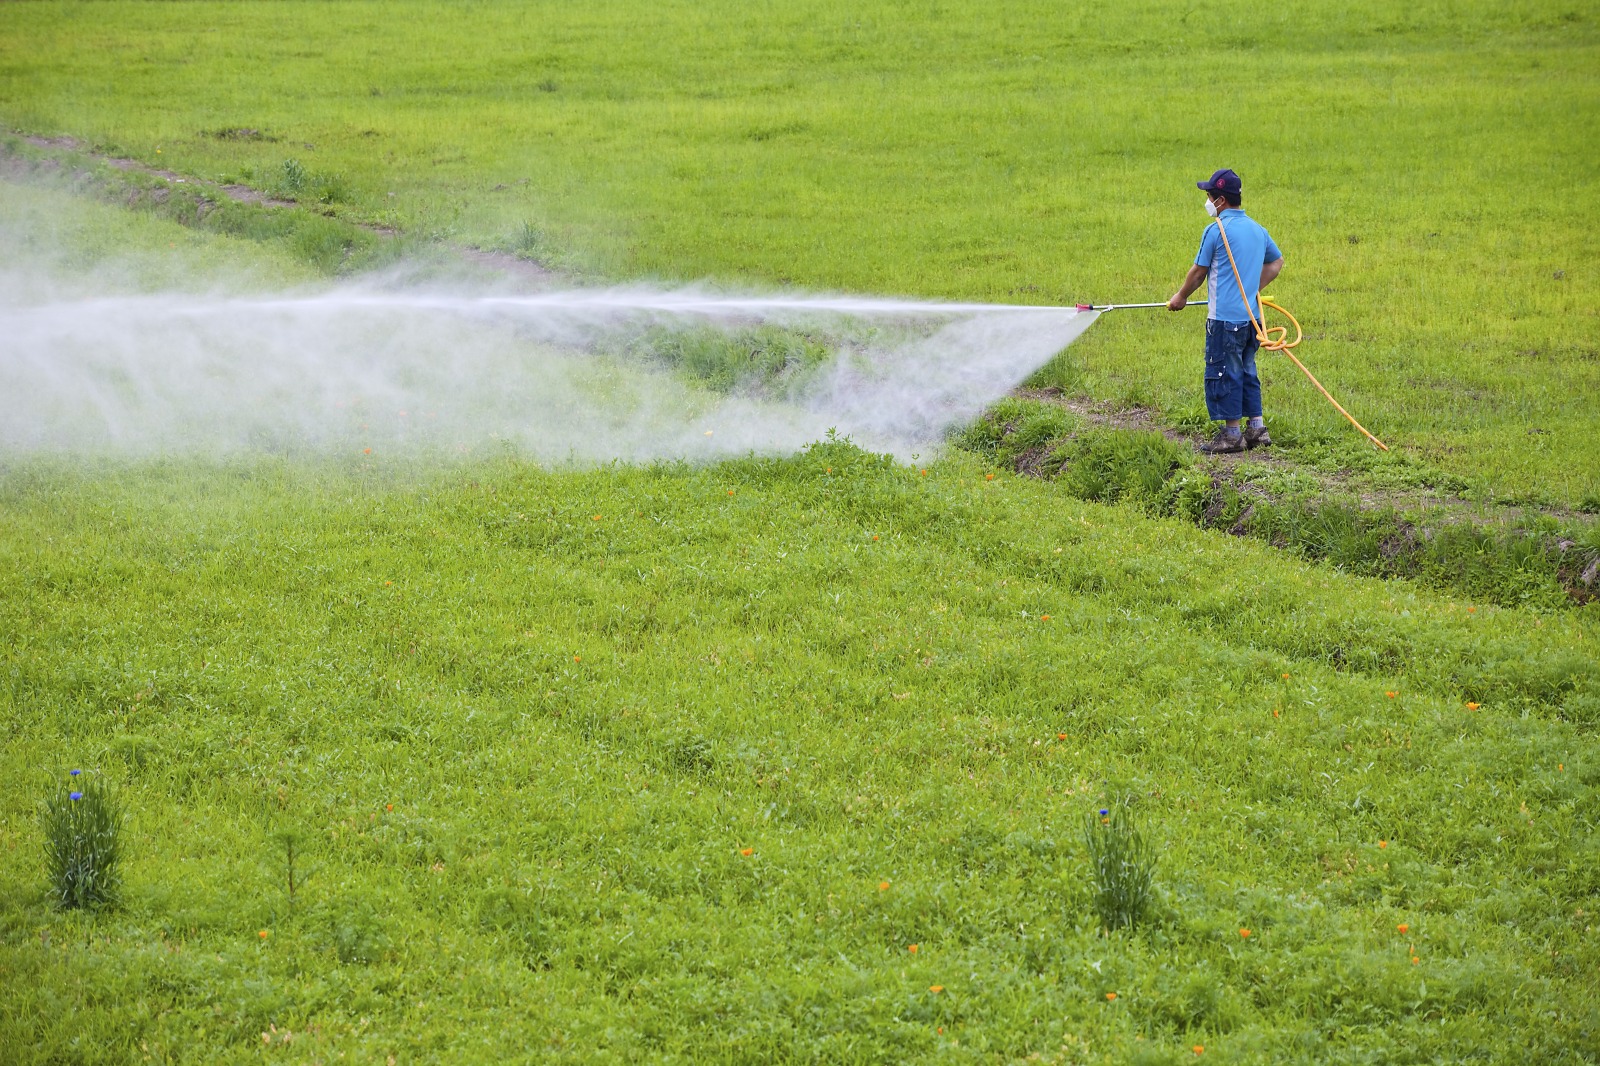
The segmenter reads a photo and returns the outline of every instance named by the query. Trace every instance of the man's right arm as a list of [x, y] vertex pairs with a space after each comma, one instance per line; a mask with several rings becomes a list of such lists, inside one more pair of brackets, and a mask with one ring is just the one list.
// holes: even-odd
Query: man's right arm
[[1189, 270], [1179, 290], [1169, 300], [1167, 304], [1168, 309], [1174, 311], [1182, 310], [1186, 306], [1188, 297], [1205, 282], [1209, 272], [1209, 268], [1201, 265], [1193, 265]]

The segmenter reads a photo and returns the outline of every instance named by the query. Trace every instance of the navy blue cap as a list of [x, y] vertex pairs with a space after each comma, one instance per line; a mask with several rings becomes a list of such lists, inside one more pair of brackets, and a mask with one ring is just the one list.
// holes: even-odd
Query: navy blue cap
[[1242, 184], [1239, 175], [1231, 169], [1223, 169], [1215, 171], [1209, 179], [1196, 183], [1197, 188], [1214, 196], [1221, 194], [1231, 194], [1236, 195], [1241, 192]]

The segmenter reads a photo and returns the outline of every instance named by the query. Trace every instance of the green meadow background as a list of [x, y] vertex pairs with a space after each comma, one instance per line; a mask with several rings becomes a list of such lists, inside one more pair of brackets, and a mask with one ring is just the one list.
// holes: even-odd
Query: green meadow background
[[[1226, 165], [1245, 176], [1246, 207], [1270, 228], [1289, 260], [1276, 294], [1310, 329], [1303, 358], [1377, 435], [1492, 499], [1600, 508], [1600, 459], [1591, 398], [1599, 392], [1600, 37], [1593, 8], [1581, 3], [1322, 3], [1222, 10], [1172, 3], [632, 3], [12, 4], [0, 16], [0, 114], [15, 128], [68, 135], [186, 173], [276, 185], [292, 159], [349, 215], [418, 233], [525, 251], [606, 278], [657, 278], [1040, 303], [1160, 301], [1176, 289], [1205, 221], [1193, 182]], [[1056, 378], [1095, 397], [1159, 405], [1175, 419], [1197, 416], [1197, 328], [1148, 311], [1106, 320], [1056, 370]], [[1346, 441], [1346, 423], [1285, 362], [1268, 360], [1269, 413], [1294, 435]], [[228, 130], [255, 130], [266, 140], [219, 139]]]
[[[716, 464], [543, 468], [508, 454], [117, 459], [0, 456], [0, 1062], [263, 1062], [1592, 1062], [1600, 1057], [1600, 836], [1600, 631], [1593, 606], [1501, 608], [1409, 583], [1369, 580], [1133, 507], [1091, 504], [957, 450], [910, 468], [825, 440], [799, 454]], [[1307, 4], [1259, 12], [1158, 4], [14, 4], [0, 5], [0, 123], [182, 173], [300, 196], [300, 211], [544, 259], [589, 284], [642, 278], [1047, 303], [1163, 299], [1178, 284], [1204, 221], [1193, 181], [1229, 164], [1290, 260], [1277, 295], [1304, 319], [1312, 368], [1421, 475], [1473, 497], [1571, 512], [1597, 497], [1596, 13], [1578, 3]], [[0, 184], [7, 255], [156, 286], [305, 284], [317, 271], [288, 247], [219, 235], [51, 188]], [[1076, 395], [1196, 418], [1199, 314], [1105, 318], [1039, 376]], [[43, 876], [38, 801], [74, 766], [116, 783], [129, 816], [123, 905], [93, 916], [52, 910]], [[1157, 913], [1140, 930], [1102, 936], [1091, 911], [1084, 819], [1125, 799], [1159, 852]], [[1268, 363], [1269, 413], [1293, 456], [1383, 472], [1293, 370]]]

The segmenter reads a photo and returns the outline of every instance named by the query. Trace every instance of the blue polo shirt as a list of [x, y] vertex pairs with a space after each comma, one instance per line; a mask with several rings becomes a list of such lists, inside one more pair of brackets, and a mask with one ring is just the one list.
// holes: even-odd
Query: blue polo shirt
[[[1222, 211], [1219, 220], [1226, 229], [1227, 239], [1245, 289], [1250, 295], [1251, 307], [1257, 320], [1261, 317], [1258, 293], [1262, 266], [1283, 256], [1264, 228], [1246, 215], [1242, 208], [1230, 208]], [[1208, 281], [1208, 318], [1236, 324], [1249, 323], [1251, 315], [1242, 298], [1216, 222], [1205, 229], [1195, 265], [1209, 268]]]

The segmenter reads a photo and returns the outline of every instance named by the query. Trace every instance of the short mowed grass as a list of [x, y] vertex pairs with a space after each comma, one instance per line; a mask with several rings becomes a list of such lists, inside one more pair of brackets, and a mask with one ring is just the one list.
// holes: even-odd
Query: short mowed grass
[[[63, 134], [185, 174], [245, 181], [337, 215], [540, 257], [592, 277], [697, 280], [1044, 303], [1161, 301], [1178, 286], [1205, 224], [1194, 182], [1222, 165], [1244, 174], [1247, 208], [1270, 228], [1289, 260], [1276, 292], [1310, 332], [1300, 354], [1355, 415], [1389, 443], [1485, 498], [1600, 509], [1600, 449], [1592, 398], [1599, 393], [1600, 27], [1593, 7], [1568, 0], [1508, 4], [1327, 0], [1280, 9], [1200, 8], [1165, 0], [1128, 4], [803, 2], [761, 7], [729, 3], [382, 3], [4, 5], [0, 10], [0, 121], [32, 134]], [[1201, 418], [1199, 313], [1128, 312], [1100, 323], [1045, 378], [1102, 399], [1156, 405], [1174, 422]], [[1268, 407], [1282, 441], [1322, 447], [1330, 470], [1355, 462], [1368, 446], [1285, 361], [1266, 359]]]
[[[1400, 581], [1382, 582], [1011, 473], [961, 449], [906, 468], [829, 439], [798, 454], [717, 464], [546, 468], [505, 452], [0, 460], [0, 1033], [3, 1063], [829, 1061], [1236, 1062], [1592, 1062], [1599, 1056], [1600, 634], [1593, 608], [1503, 607]], [[1491, 495], [1577, 505], [1593, 487], [1593, 16], [1581, 7], [1337, 6], [1218, 15], [1163, 8], [720, 6], [148, 5], [0, 6], [0, 118], [34, 132], [67, 133], [192, 173], [275, 182], [291, 157], [334, 215], [554, 256], [593, 280], [644, 275], [1029, 300], [1162, 296], [1189, 257], [1199, 218], [1185, 183], [1230, 161], [1259, 182], [1261, 213], [1294, 256], [1283, 298], [1321, 317], [1305, 356], [1410, 459]], [[41, 189], [0, 191], [10, 259], [80, 274], [80, 292], [303, 284], [324, 261]], [[1196, 322], [1108, 317], [1043, 373], [1068, 389], [1194, 416]], [[39, 812], [73, 767], [113, 786], [126, 813], [120, 905], [86, 913], [52, 906]], [[1107, 936], [1098, 928], [1084, 819], [1123, 802], [1159, 857], [1149, 920]], [[1313, 400], [1272, 377], [1292, 452], [1361, 467]], [[1229, 63], [1253, 70], [1239, 114], [1211, 120], [1204, 88]], [[1520, 198], [1480, 193], [1500, 157], [1518, 161]], [[1380, 197], [1348, 180], [1373, 158], [1396, 177]]]

